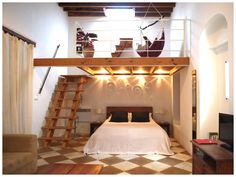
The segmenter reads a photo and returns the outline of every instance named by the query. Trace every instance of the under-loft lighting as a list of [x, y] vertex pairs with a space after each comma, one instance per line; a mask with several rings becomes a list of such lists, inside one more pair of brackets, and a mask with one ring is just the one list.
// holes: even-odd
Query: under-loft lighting
[[169, 74], [169, 72], [164, 70], [160, 68], [156, 70], [155, 71], [154, 73], [159, 75], [168, 74]]
[[143, 74], [147, 73], [144, 69], [140, 68], [137, 70], [133, 71], [133, 73], [138, 74]]
[[127, 70], [123, 69], [119, 69], [118, 71], [114, 71], [114, 74], [129, 74], [131, 73]]
[[109, 74], [109, 73], [106, 69], [102, 68], [96, 72], [99, 74]]
[[228, 99], [229, 99], [229, 62], [227, 61], [225, 61], [225, 98]]
[[127, 9], [114, 9], [104, 8], [104, 12], [106, 17], [114, 19], [126, 19], [135, 17], [135, 10], [133, 8]]

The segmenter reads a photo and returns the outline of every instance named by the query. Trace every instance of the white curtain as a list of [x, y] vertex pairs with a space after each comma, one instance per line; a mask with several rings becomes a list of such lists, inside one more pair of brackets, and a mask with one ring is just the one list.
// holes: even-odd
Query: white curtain
[[15, 37], [3, 32], [3, 36], [2, 40], [3, 44], [3, 133], [31, 133], [32, 121], [32, 86], [33, 64], [33, 45], [25, 42]]

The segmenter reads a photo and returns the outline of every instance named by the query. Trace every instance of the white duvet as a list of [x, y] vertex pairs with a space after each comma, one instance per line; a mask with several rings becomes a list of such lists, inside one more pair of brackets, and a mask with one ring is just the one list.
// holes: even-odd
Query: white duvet
[[150, 118], [150, 122], [136, 122], [138, 123], [131, 122], [119, 123], [113, 122], [109, 122], [108, 118], [92, 135], [86, 144], [84, 148], [84, 153], [89, 154], [97, 153], [118, 154], [147, 154], [154, 153], [166, 155], [173, 155], [173, 153], [170, 149], [171, 144], [168, 136], [166, 132], [156, 123]]

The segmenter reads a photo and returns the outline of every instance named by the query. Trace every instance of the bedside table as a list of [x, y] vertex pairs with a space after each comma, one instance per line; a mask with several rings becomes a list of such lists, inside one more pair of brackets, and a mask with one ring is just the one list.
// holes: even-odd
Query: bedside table
[[159, 124], [167, 133], [169, 137], [170, 135], [170, 124], [167, 122], [157, 122], [158, 126]]
[[90, 125], [90, 137], [96, 130], [96, 129], [100, 127], [103, 123], [104, 122], [91, 122]]

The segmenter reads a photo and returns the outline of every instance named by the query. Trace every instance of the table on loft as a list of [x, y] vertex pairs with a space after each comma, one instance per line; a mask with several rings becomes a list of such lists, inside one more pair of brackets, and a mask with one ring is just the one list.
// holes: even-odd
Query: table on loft
[[45, 165], [38, 167], [37, 174], [92, 174], [99, 174], [101, 171], [103, 167], [103, 165], [95, 164], [67, 164], [55, 163], [53, 164]]

